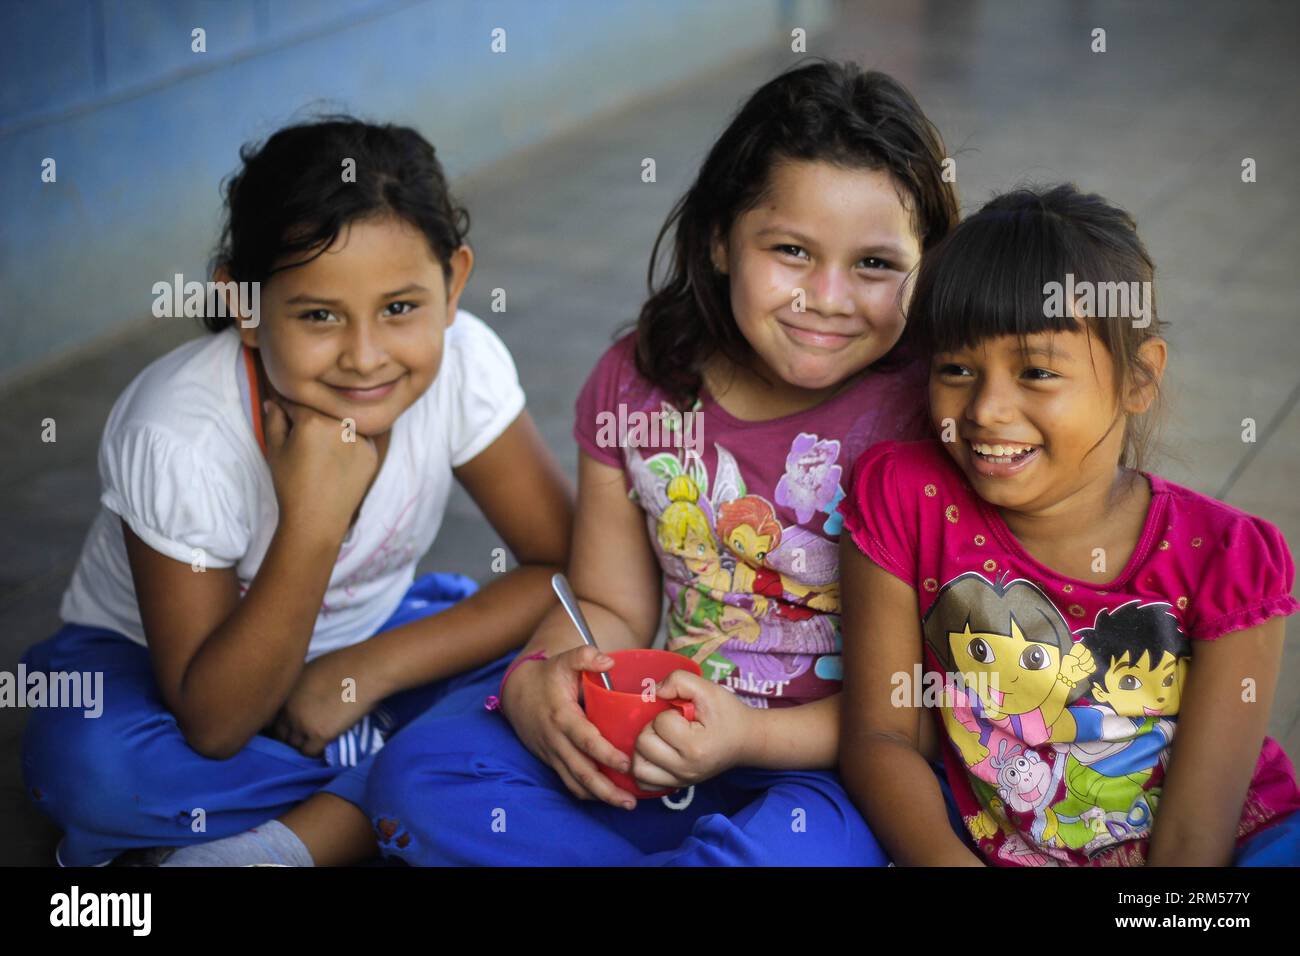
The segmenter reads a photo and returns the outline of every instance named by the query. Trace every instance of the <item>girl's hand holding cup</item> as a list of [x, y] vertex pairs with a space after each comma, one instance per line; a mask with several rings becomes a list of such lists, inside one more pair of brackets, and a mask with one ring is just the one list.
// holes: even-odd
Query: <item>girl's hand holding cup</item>
[[630, 810], [636, 807], [636, 798], [613, 783], [597, 766], [601, 764], [626, 772], [632, 767], [631, 757], [614, 747], [587, 718], [579, 699], [581, 674], [585, 671], [598, 673], [612, 669], [615, 660], [591, 647], [580, 646], [547, 659], [525, 662], [512, 673], [501, 692], [501, 710], [527, 748], [555, 771], [570, 792], [580, 800], [596, 799]]
[[674, 790], [694, 785], [712, 778], [735, 766], [750, 763], [757, 729], [756, 712], [723, 686], [685, 670], [678, 670], [671, 673], [655, 690], [659, 700], [691, 700], [694, 704], [694, 719], [689, 721], [676, 710], [666, 710], [645, 726], [637, 739], [632, 762], [632, 775], [642, 790]]

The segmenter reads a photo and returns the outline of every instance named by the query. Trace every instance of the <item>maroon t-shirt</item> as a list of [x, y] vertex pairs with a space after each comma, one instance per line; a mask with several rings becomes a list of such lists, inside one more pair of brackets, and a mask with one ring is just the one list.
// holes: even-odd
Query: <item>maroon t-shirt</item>
[[842, 520], [836, 507], [844, 495], [850, 465], [862, 451], [879, 441], [929, 436], [925, 369], [919, 362], [892, 373], [873, 372], [817, 407], [766, 421], [741, 421], [724, 410], [704, 388], [689, 412], [675, 412], [666, 394], [642, 377], [635, 367], [635, 333], [620, 338], [600, 359], [577, 398], [574, 435], [582, 450], [601, 463], [621, 469], [631, 498], [645, 511], [647, 533], [660, 564], [668, 610], [668, 649], [696, 659], [705, 677], [725, 685], [753, 707], [794, 706], [839, 692], [841, 679], [838, 573], [838, 541]]

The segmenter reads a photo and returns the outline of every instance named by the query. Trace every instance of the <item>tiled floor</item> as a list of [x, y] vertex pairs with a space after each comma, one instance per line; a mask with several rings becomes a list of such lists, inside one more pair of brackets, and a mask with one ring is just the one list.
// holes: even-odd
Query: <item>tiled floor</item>
[[[1300, 542], [1300, 383], [1295, 318], [1300, 231], [1291, 161], [1300, 146], [1296, 104], [1298, 69], [1291, 49], [1300, 15], [1290, 4], [1056, 3], [848, 3], [834, 30], [810, 40], [809, 53], [854, 59], [894, 73], [908, 83], [942, 130], [956, 161], [965, 206], [978, 206], [991, 192], [1024, 181], [1073, 180], [1132, 209], [1159, 267], [1160, 313], [1173, 322], [1166, 458], [1156, 470], [1211, 495], [1227, 487], [1226, 501], [1276, 522], [1292, 542]], [[659, 225], [717, 131], [747, 91], [795, 58], [781, 44], [611, 115], [462, 182], [479, 263], [464, 303], [496, 327], [516, 357], [534, 415], [556, 455], [573, 471], [575, 451], [569, 432], [575, 391], [615, 330], [634, 316], [643, 295], [647, 257]], [[162, 319], [113, 347], [1, 398], [0, 546], [0, 669], [12, 670], [22, 650], [57, 627], [57, 605], [97, 502], [96, 443], [113, 398], [146, 363], [197, 332]], [[57, 834], [24, 797], [18, 768], [22, 711], [0, 709], [0, 864], [49, 864]], [[497, 540], [463, 493], [456, 493], [439, 540], [421, 567], [486, 576]], [[1300, 652], [1287, 655], [1270, 729], [1294, 755], [1300, 752]], [[487, 306], [493, 287], [508, 290], [508, 312], [494, 315]], [[1243, 157], [1258, 161], [1258, 182], [1246, 185], [1239, 177]], [[641, 183], [640, 161], [655, 157], [659, 182]], [[56, 444], [38, 440], [46, 416], [59, 423]], [[1091, 53], [1093, 28], [1106, 29], [1107, 52]], [[1257, 421], [1258, 442], [1240, 440], [1244, 418]]]

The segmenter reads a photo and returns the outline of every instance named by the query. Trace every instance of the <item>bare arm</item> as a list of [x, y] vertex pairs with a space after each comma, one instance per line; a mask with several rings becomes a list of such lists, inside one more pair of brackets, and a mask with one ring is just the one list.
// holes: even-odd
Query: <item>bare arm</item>
[[[1150, 842], [1148, 864], [1155, 866], [1223, 866], [1230, 865], [1242, 808], [1265, 735], [1280, 666], [1285, 624], [1280, 616], [1253, 628], [1227, 634], [1214, 641], [1194, 641], [1191, 661], [1181, 702], [1175, 741]], [[1253, 686], [1253, 695], [1246, 694], [1246, 687]]]
[[833, 769], [837, 762], [840, 738], [841, 694], [835, 694], [820, 700], [798, 706], [757, 710], [753, 714], [753, 744], [747, 749], [743, 763], [748, 766], [775, 769]]
[[[775, 769], [832, 769], [838, 764], [841, 743], [844, 694], [838, 693], [817, 701], [793, 707], [773, 708], [755, 711], [752, 749], [746, 751], [745, 765]], [[937, 754], [938, 742], [931, 717], [922, 713], [918, 725], [919, 752], [929, 760]]]
[[938, 783], [924, 755], [923, 723], [933, 719], [918, 706], [893, 706], [893, 675], [903, 673], [910, 679], [922, 659], [922, 642], [914, 590], [864, 557], [847, 534], [842, 537], [840, 557], [844, 675], [843, 718], [839, 745], [840, 769], [846, 788], [893, 860], [900, 865], [983, 865], [952, 830]]
[[[644, 512], [628, 498], [621, 472], [580, 453], [578, 504], [568, 576], [602, 651], [647, 647], [653, 642], [661, 609], [660, 570], [647, 535]], [[581, 799], [597, 799], [630, 809], [637, 805], [634, 797], [617, 787], [598, 770], [597, 763], [625, 771], [631, 769], [631, 755], [616, 750], [587, 719], [580, 702], [580, 679], [582, 671], [603, 671], [614, 665], [586, 647], [557, 602], [541, 623], [522, 654], [546, 651], [546, 661], [528, 661], [513, 673], [501, 692], [501, 709], [526, 748], [554, 769], [571, 793]]]
[[145, 633], [161, 695], [191, 746], [206, 756], [222, 759], [232, 755], [269, 722], [296, 683], [343, 534], [324, 529], [280, 524], [261, 566], [242, 601], [234, 569], [210, 569], [201, 573], [148, 547], [122, 521], [122, 525]]
[[123, 522], [123, 531], [145, 634], [160, 691], [190, 745], [198, 752], [221, 760], [234, 754], [273, 719], [299, 678], [324, 594], [351, 517], [378, 468], [378, 453], [373, 440], [345, 440], [338, 421], [283, 399], [267, 403], [266, 430], [268, 457], [280, 511], [277, 527], [261, 566], [241, 601], [234, 570], [197, 572], [148, 548]]
[[[660, 569], [647, 536], [645, 512], [628, 497], [622, 472], [580, 452], [578, 509], [567, 576], [603, 651], [649, 647], [657, 631], [662, 606]], [[549, 657], [583, 643], [561, 606], [555, 601], [523, 652], [547, 651]]]

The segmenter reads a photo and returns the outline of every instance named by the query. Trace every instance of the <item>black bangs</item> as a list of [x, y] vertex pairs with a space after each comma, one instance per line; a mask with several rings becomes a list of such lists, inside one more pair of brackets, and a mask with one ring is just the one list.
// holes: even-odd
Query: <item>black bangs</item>
[[[278, 130], [263, 144], [246, 144], [240, 151], [242, 166], [225, 184], [226, 216], [211, 268], [223, 267], [235, 281], [261, 282], [285, 268], [301, 265], [325, 251], [351, 223], [393, 215], [421, 232], [449, 282], [452, 256], [465, 241], [470, 217], [449, 192], [444, 170], [432, 144], [413, 128], [369, 123], [344, 115], [332, 115]], [[234, 321], [227, 315], [209, 315], [202, 320], [209, 331], [220, 332]]]
[[[990, 337], [1082, 330], [1082, 323], [1074, 317], [1076, 305], [1088, 317], [1088, 324], [1118, 359], [1127, 356], [1128, 345], [1160, 329], [1154, 321], [1154, 302], [1149, 293], [1154, 267], [1128, 214], [1094, 194], [1084, 194], [1067, 183], [1046, 190], [1020, 189], [995, 197], [922, 257], [909, 310], [908, 332], [916, 350], [928, 355], [970, 347]], [[1149, 321], [1134, 325], [1135, 316]]]
[[[1079, 331], [1081, 326], [1065, 303], [1064, 288], [1068, 274], [1079, 280], [1092, 273], [1086, 250], [1073, 248], [1064, 223], [1033, 202], [1016, 208], [985, 208], [961, 224], [933, 250], [925, 255], [919, 268], [909, 311], [909, 328], [924, 355], [971, 347], [988, 338], [1011, 335], [1023, 338], [1037, 333]], [[1053, 296], [1051, 283], [1059, 283], [1062, 290]]]
[[[1154, 389], [1158, 399], [1163, 357], [1156, 362], [1143, 351], [1149, 339], [1163, 336], [1165, 323], [1157, 315], [1154, 285], [1155, 265], [1138, 235], [1133, 216], [1098, 195], [1064, 184], [1048, 188], [1023, 188], [995, 197], [921, 257], [907, 311], [904, 339], [908, 353], [928, 360], [937, 354], [971, 348], [992, 337], [1016, 336], [1021, 342], [1035, 334], [1088, 330], [1101, 341], [1119, 372], [1113, 380], [1117, 400], [1128, 385]], [[1151, 417], [1136, 414], [1126, 420], [1123, 462], [1140, 468], [1151, 433]]]

